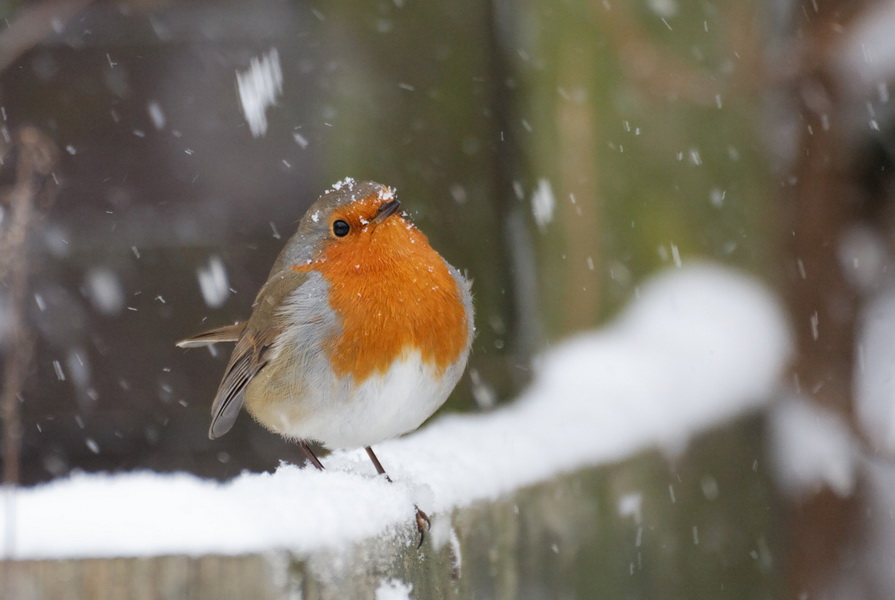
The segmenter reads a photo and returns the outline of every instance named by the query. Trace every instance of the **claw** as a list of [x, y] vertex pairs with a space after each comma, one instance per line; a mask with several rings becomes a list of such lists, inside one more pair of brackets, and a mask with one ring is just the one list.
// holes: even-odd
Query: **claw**
[[[415, 504], [416, 513], [415, 517], [418, 530], [420, 534], [420, 539], [416, 549], [420, 549], [425, 539], [425, 531], [431, 527], [431, 522], [427, 514], [421, 510]], [[391, 479], [386, 472], [378, 458], [375, 454], [371, 447], [367, 446], [365, 449], [378, 474], [385, 477], [388, 482], [392, 483]], [[302, 442], [304, 450], [312, 460], [316, 459], [308, 446]], [[322, 464], [318, 468], [323, 469]]]
[[427, 514], [417, 507], [415, 505], [416, 511], [415, 517], [418, 530], [420, 537], [417, 549], [420, 549], [425, 539], [426, 530], [430, 529], [431, 525], [431, 521]]

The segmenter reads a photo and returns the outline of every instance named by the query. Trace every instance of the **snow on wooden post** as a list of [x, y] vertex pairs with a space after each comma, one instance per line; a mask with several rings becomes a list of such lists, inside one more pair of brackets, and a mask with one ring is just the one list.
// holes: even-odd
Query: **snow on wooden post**
[[766, 509], [771, 500], [767, 470], [752, 465], [763, 454], [759, 418], [753, 416], [694, 439], [688, 451], [670, 463], [658, 452], [648, 451], [617, 464], [584, 468], [517, 490], [490, 501], [481, 501], [436, 516], [427, 543], [417, 550], [415, 528], [410, 521], [371, 538], [310, 552], [271, 551], [231, 556], [214, 555], [7, 561], [3, 575], [4, 597], [25, 600], [49, 598], [78, 600], [133, 599], [221, 600], [226, 598], [323, 600], [349, 598], [402, 599], [596, 597], [655, 597], [658, 589], [667, 597], [773, 597], [779, 577], [772, 548], [773, 524]]

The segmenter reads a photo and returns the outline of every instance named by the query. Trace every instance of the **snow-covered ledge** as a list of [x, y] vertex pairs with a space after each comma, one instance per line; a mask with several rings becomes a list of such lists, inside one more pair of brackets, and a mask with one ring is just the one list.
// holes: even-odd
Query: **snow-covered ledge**
[[[774, 396], [790, 349], [789, 328], [775, 299], [756, 281], [717, 266], [697, 264], [664, 272], [640, 287], [637, 299], [609, 327], [568, 340], [543, 355], [532, 386], [513, 403], [487, 414], [443, 416], [414, 434], [377, 446], [377, 453], [396, 483], [391, 485], [376, 475], [362, 451], [337, 452], [325, 459], [326, 473], [284, 464], [273, 474], [245, 474], [223, 485], [183, 474], [76, 475], [31, 489], [7, 492], [0, 522], [5, 539], [4, 557], [24, 561], [124, 557], [214, 556], [222, 572], [233, 573], [228, 561], [247, 556], [266, 573], [260, 576], [279, 587], [286, 579], [299, 577], [304, 593], [333, 584], [334, 570], [377, 579], [368, 583], [381, 598], [406, 598], [411, 585], [368, 563], [373, 547], [385, 545], [405, 570], [441, 564], [456, 577], [463, 569], [457, 523], [491, 503], [570, 473], [617, 461], [654, 447], [680, 452], [695, 435], [752, 411]], [[419, 553], [415, 547], [414, 503], [434, 517], [431, 536]], [[41, 565], [34, 577], [45, 577], [46, 562]]]

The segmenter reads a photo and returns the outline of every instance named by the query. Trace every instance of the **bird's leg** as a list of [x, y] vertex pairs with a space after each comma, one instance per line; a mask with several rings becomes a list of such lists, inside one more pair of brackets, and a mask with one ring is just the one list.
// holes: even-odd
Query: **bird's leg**
[[311, 448], [306, 441], [300, 439], [299, 444], [301, 448], [304, 452], [306, 456], [315, 467], [319, 470], [324, 470], [324, 467], [320, 461], [316, 456]]
[[373, 451], [371, 447], [367, 446], [365, 449], [368, 455], [377, 471], [378, 475], [385, 475], [387, 481], [391, 483], [392, 481], [384, 469], [381, 463], [378, 458]]
[[[431, 522], [427, 514], [421, 510], [418, 506], [414, 505], [416, 512], [415, 518], [420, 538], [417, 548], [421, 547], [425, 538], [425, 531], [430, 528]], [[378, 474], [384, 475], [389, 484], [393, 482], [386, 472], [378, 458], [373, 451], [368, 445], [365, 449]]]

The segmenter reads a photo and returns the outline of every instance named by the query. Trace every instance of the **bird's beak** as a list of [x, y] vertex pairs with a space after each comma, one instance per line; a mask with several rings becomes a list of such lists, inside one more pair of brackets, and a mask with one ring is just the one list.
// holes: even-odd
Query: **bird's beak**
[[379, 208], [376, 215], [371, 222], [372, 224], [377, 225], [399, 210], [400, 202], [396, 199], [392, 200], [382, 204]]

